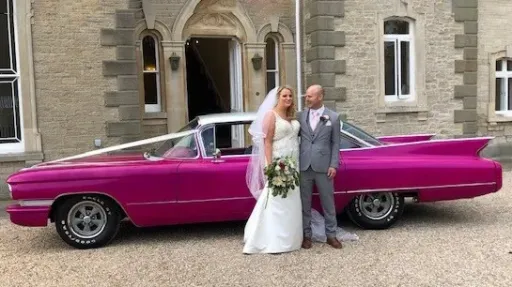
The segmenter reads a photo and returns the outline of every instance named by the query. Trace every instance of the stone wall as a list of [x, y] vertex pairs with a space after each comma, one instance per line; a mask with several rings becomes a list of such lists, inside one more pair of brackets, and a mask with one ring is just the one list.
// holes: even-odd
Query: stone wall
[[507, 0], [488, 0], [484, 1], [479, 1], [478, 8], [478, 95], [478, 131], [480, 135], [496, 136], [487, 150], [487, 155], [500, 158], [512, 158], [512, 117], [494, 118], [494, 108], [491, 103], [494, 99], [495, 95], [494, 90], [494, 73], [495, 57], [512, 57], [512, 36], [505, 27], [512, 25], [512, 18], [510, 18], [510, 11], [512, 11], [512, 2]]
[[[105, 108], [105, 91], [113, 90], [117, 85], [115, 79], [107, 79], [102, 74], [102, 60], [115, 58], [116, 50], [109, 47], [101, 47], [100, 42], [100, 29], [115, 27], [115, 14], [117, 9], [126, 7], [126, 0], [100, 1], [81, 1], [65, 0], [63, 1], [31, 1], [31, 10], [25, 13], [32, 13], [31, 24], [17, 28], [27, 34], [27, 28], [32, 30], [32, 38], [35, 96], [36, 109], [42, 148], [46, 161], [94, 149], [93, 141], [97, 138], [101, 139], [104, 145], [116, 144], [116, 140], [109, 139], [106, 134], [106, 122], [118, 120], [118, 110]], [[7, 186], [3, 183], [6, 177], [19, 169], [44, 159], [42, 154], [33, 158], [24, 154], [19, 162], [9, 157], [0, 159], [0, 178], [2, 182], [0, 189], [0, 198], [8, 197]], [[30, 102], [30, 93], [26, 92], [22, 96], [23, 101]], [[30, 55], [22, 54], [20, 58], [30, 58]], [[25, 136], [31, 131], [25, 130]], [[15, 1], [19, 6], [22, 1]]]
[[116, 58], [116, 48], [101, 46], [100, 30], [104, 28], [114, 28], [116, 24], [116, 10], [126, 7], [126, 0], [100, 1], [80, 1], [66, 0], [64, 1], [34, 1], [33, 6], [34, 15], [33, 34], [35, 80], [38, 118], [42, 139], [43, 149], [46, 161], [94, 149], [93, 142], [95, 138], [102, 139], [104, 146], [117, 142], [107, 137], [105, 122], [119, 120], [118, 109], [105, 108], [105, 92], [116, 90], [117, 83], [115, 78], [104, 78], [101, 61]]
[[[330, 86], [334, 80], [336, 89], [332, 97], [337, 98], [337, 111], [346, 114], [348, 120], [375, 134], [436, 133], [441, 137], [450, 137], [463, 134], [463, 124], [455, 120], [455, 110], [464, 110], [463, 101], [455, 96], [455, 86], [463, 84], [463, 75], [455, 73], [454, 64], [455, 59], [463, 59], [463, 50], [455, 47], [456, 35], [464, 34], [464, 23], [455, 22], [451, 1], [393, 0], [386, 1], [368, 0], [318, 1], [311, 0], [310, 13], [314, 12], [306, 23], [310, 33], [310, 43], [307, 48], [310, 55], [330, 61], [330, 65], [322, 64], [323, 74], [318, 73], [318, 68], [312, 58], [308, 60], [313, 78], [320, 74], [321, 79], [314, 79], [308, 82], [321, 82], [326, 86]], [[379, 52], [381, 26], [384, 18], [392, 16], [406, 16], [414, 18], [417, 67], [417, 102], [411, 106], [388, 106], [383, 100], [383, 92], [380, 88], [382, 69]]]
[[[492, 58], [501, 55], [512, 57], [512, 35], [502, 28], [512, 23], [508, 11], [512, 11], [512, 2], [508, 0], [430, 0], [355, 0], [333, 1], [305, 0], [303, 4], [303, 67], [305, 74], [302, 86], [318, 83], [326, 88], [327, 105], [336, 109], [351, 121], [374, 134], [436, 133], [441, 137], [484, 135], [496, 136], [489, 153], [493, 155], [505, 154], [512, 145], [512, 120], [504, 119], [497, 120], [489, 113], [492, 88]], [[99, 137], [106, 146], [146, 136], [153, 136], [165, 133], [169, 122], [164, 118], [140, 121], [143, 116], [137, 79], [135, 26], [145, 18], [141, 0], [83, 1], [34, 1], [32, 5], [33, 19], [32, 30], [35, 88], [38, 121], [45, 161], [94, 149], [93, 140]], [[389, 106], [382, 101], [379, 27], [383, 18], [394, 15], [408, 16], [415, 19], [415, 34], [417, 49], [419, 87], [416, 104], [410, 106]], [[254, 27], [255, 33], [277, 17], [290, 31], [295, 32], [294, 1], [273, 1], [240, 0]], [[185, 0], [151, 0], [156, 12], [155, 19], [171, 31]], [[41, 158], [37, 155], [20, 159], [0, 159], [0, 179]], [[205, 0], [199, 5], [214, 5], [220, 0]], [[7, 190], [5, 185], [0, 185], [0, 197], [5, 197]]]

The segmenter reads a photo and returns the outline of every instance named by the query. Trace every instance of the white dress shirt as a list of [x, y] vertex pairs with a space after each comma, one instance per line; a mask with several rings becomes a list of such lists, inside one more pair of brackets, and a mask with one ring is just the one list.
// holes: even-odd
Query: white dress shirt
[[309, 110], [309, 119], [312, 130], [314, 131], [319, 122], [320, 118], [322, 115], [325, 109], [326, 108], [322, 105], [323, 106], [316, 110], [312, 109]]

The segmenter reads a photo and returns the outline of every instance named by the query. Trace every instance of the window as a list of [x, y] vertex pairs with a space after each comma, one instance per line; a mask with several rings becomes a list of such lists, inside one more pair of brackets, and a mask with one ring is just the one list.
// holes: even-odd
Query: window
[[268, 37], [266, 40], [266, 48], [265, 52], [266, 64], [266, 77], [267, 93], [274, 88], [280, 84], [279, 77], [279, 54], [278, 41], [276, 41], [274, 37]]
[[160, 71], [158, 40], [154, 35], [145, 35], [142, 40], [143, 68], [143, 78], [145, 106], [145, 112], [151, 113], [152, 112], [160, 112], [162, 104], [161, 103]]
[[391, 19], [384, 22], [384, 81], [385, 97], [386, 101], [392, 101], [412, 99], [414, 78], [414, 59], [413, 55], [414, 47], [411, 23], [404, 20]]
[[495, 110], [498, 112], [508, 112], [512, 111], [512, 59], [505, 58], [501, 58], [496, 61], [495, 74]]
[[250, 123], [231, 123], [227, 124], [219, 124], [206, 129], [202, 131], [201, 136], [205, 150], [205, 157], [212, 157], [216, 149], [220, 150], [222, 156], [232, 156], [249, 155], [251, 152], [251, 147], [245, 144], [245, 141], [242, 139], [244, 132], [248, 130]]
[[361, 147], [359, 143], [358, 143], [354, 140], [343, 134], [342, 134], [340, 138], [340, 149], [344, 150], [345, 149], [354, 149], [359, 148]]
[[0, 150], [3, 152], [19, 152], [23, 151], [22, 134], [22, 126], [20, 112], [20, 92], [19, 83], [20, 79], [18, 69], [16, 39], [13, 0], [0, 1]]
[[369, 144], [375, 146], [380, 146], [384, 144], [379, 141], [379, 140], [363, 130], [347, 122], [341, 121], [341, 130], [359, 139], [364, 141]]

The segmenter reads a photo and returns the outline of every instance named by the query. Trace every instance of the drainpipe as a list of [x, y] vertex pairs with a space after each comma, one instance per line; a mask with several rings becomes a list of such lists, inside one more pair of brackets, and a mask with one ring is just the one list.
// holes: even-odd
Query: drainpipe
[[301, 36], [301, 28], [300, 13], [301, 9], [300, 4], [301, 6], [300, 0], [295, 0], [295, 6], [296, 34], [296, 58], [297, 64], [296, 62], [297, 68], [297, 100], [298, 110], [301, 111], [302, 109], [302, 96], [303, 98], [302, 91], [302, 59]]

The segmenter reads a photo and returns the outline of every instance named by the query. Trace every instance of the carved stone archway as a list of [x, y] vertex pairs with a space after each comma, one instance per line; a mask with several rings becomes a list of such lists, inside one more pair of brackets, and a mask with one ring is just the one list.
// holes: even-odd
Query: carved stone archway
[[[260, 42], [265, 42], [265, 38], [268, 34], [273, 32], [277, 33], [281, 36], [284, 43], [294, 43], [294, 38], [292, 33], [288, 27], [282, 23], [278, 22], [279, 23], [268, 23], [260, 28], [257, 35], [257, 41]], [[279, 21], [278, 17], [276, 21]]]
[[238, 38], [244, 42], [256, 42], [256, 34], [254, 25], [242, 6], [235, 0], [191, 0], [187, 2], [178, 15], [172, 30], [172, 39], [179, 41], [185, 41], [190, 36], [190, 32], [193, 32], [200, 28], [201, 34], [212, 33], [215, 35], [226, 35], [225, 33], [229, 28], [231, 33], [236, 29], [236, 34], [243, 34], [245, 38]]
[[170, 131], [175, 130], [185, 124], [188, 118], [188, 107], [187, 103], [185, 45], [186, 41], [193, 36], [216, 37], [233, 37], [237, 39], [241, 47], [242, 63], [242, 90], [244, 111], [248, 105], [251, 92], [250, 84], [254, 76], [251, 60], [252, 54], [248, 50], [248, 45], [257, 41], [256, 30], [253, 23], [238, 0], [188, 0], [184, 5], [177, 17], [171, 29], [171, 37], [172, 41], [169, 44], [168, 52], [181, 57], [180, 65], [178, 69], [172, 72], [167, 82], [169, 82], [168, 86], [173, 88], [170, 94], [169, 104], [167, 108], [168, 116], [168, 127]]

